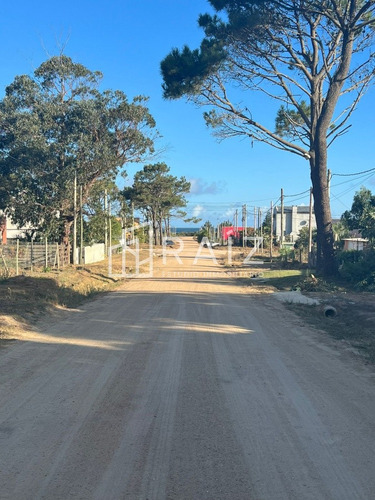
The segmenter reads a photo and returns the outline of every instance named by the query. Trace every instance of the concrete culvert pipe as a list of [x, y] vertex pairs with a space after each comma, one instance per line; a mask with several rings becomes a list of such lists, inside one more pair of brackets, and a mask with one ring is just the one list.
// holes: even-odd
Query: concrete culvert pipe
[[336, 310], [333, 306], [328, 305], [326, 306], [325, 306], [323, 310], [324, 314], [324, 316], [328, 318], [329, 317], [335, 317], [337, 315], [337, 311]]

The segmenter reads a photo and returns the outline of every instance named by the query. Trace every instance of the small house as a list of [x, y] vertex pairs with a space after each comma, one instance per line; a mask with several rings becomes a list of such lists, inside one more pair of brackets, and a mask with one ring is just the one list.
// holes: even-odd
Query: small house
[[356, 250], [357, 251], [363, 251], [365, 248], [368, 242], [368, 240], [364, 238], [359, 237], [355, 238], [343, 238], [344, 246], [343, 250], [346, 251]]

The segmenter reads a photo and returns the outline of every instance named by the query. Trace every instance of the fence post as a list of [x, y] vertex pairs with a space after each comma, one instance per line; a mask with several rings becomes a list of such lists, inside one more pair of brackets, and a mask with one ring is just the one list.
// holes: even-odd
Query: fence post
[[46, 236], [45, 238], [45, 267], [47, 270], [48, 266], [48, 241]]
[[2, 262], [3, 260], [4, 269], [5, 267], [6, 276], [9, 277], [9, 269], [6, 262], [3, 252], [3, 248], [1, 245], [0, 251], [1, 257]]
[[56, 243], [56, 248], [57, 264], [57, 268], [60, 269], [60, 250], [59, 245], [60, 244]]
[[30, 265], [31, 273], [33, 270], [33, 238], [31, 238], [31, 248], [30, 257], [31, 261]]
[[19, 274], [19, 240], [17, 237], [16, 244], [16, 276], [20, 275]]

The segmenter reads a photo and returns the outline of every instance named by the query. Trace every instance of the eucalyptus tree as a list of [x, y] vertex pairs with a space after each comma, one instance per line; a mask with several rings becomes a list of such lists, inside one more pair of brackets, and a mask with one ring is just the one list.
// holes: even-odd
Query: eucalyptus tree
[[47, 234], [60, 237], [68, 246], [70, 230], [74, 216], [74, 185], [82, 186], [83, 202], [86, 201], [93, 186], [99, 179], [116, 176], [128, 162], [135, 162], [143, 160], [154, 151], [155, 123], [146, 106], [147, 98], [137, 97], [130, 102], [121, 90], [98, 91], [102, 76], [100, 72], [90, 70], [66, 56], [62, 55], [47, 60], [30, 76], [25, 75], [17, 76], [6, 89], [5, 96], [0, 103], [0, 169], [7, 183], [7, 193], [0, 191], [0, 205], [5, 206], [15, 222], [21, 225], [29, 223]]
[[[191, 101], [209, 107], [203, 116], [220, 137], [244, 136], [253, 141], [260, 141], [282, 150], [295, 154], [309, 163], [318, 233], [318, 265], [326, 275], [336, 271], [333, 244], [333, 236], [327, 177], [327, 150], [332, 143], [349, 129], [351, 116], [361, 98], [374, 78], [374, 0], [297, 0], [293, 1], [235, 0], [208, 0], [216, 13], [200, 15], [199, 23], [205, 35], [199, 49], [173, 49], [161, 64], [164, 98], [175, 99], [185, 96]], [[280, 103], [273, 128], [264, 116], [256, 116], [252, 103], [261, 95]]]
[[187, 202], [185, 196], [190, 190], [190, 183], [183, 177], [178, 178], [170, 174], [170, 169], [164, 162], [160, 163], [145, 165], [142, 170], [135, 174], [132, 187], [126, 188], [123, 193], [126, 200], [130, 200], [134, 205], [134, 208], [142, 211], [146, 218], [153, 225], [154, 241], [156, 245], [162, 243], [163, 227], [168, 227], [169, 219], [173, 216], [178, 216], [182, 208], [186, 206]]

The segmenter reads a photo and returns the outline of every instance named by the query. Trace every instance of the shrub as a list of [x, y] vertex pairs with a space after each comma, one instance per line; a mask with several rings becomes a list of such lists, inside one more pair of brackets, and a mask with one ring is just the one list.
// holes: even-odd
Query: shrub
[[286, 246], [279, 249], [281, 250], [279, 251], [281, 262], [285, 262], [286, 263], [289, 261], [293, 262], [296, 260], [295, 255], [295, 250], [291, 248]]
[[372, 287], [375, 285], [375, 250], [361, 251], [351, 250], [353, 251], [344, 251], [339, 254], [339, 260], [340, 264], [339, 269], [340, 276], [344, 279], [352, 283], [361, 288]]
[[373, 271], [363, 280], [359, 282], [356, 286], [360, 289], [368, 291], [375, 292], [375, 271]]

